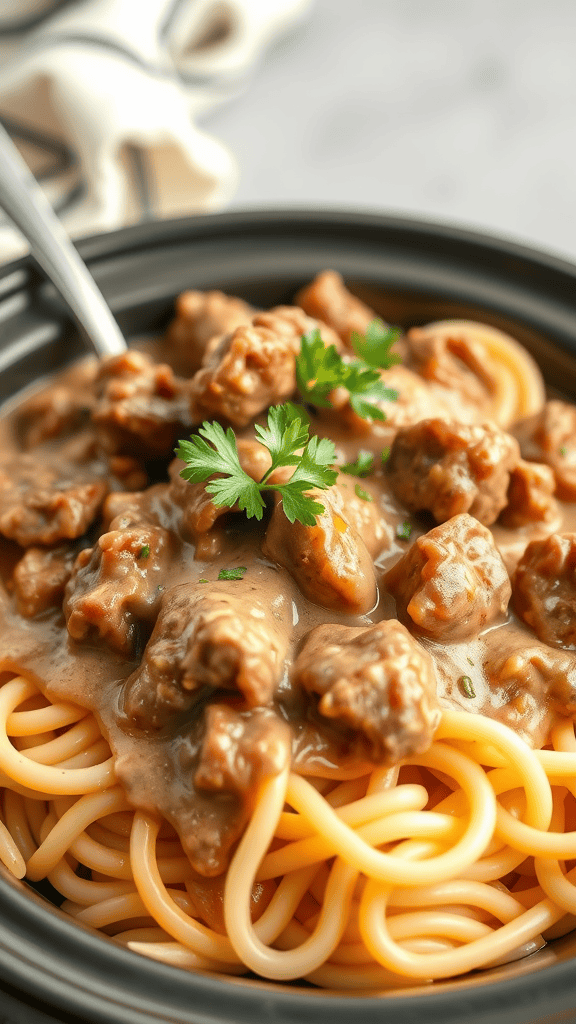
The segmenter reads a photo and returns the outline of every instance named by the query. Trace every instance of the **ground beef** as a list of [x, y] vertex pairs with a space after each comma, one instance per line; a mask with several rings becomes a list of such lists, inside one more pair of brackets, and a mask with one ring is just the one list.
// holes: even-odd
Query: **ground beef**
[[177, 372], [185, 376], [192, 376], [200, 367], [205, 357], [209, 356], [222, 336], [233, 332], [238, 326], [249, 323], [255, 312], [253, 308], [239, 298], [231, 297], [219, 291], [203, 291], [189, 290], [179, 295], [176, 301], [176, 317], [169, 325], [165, 337], [165, 345], [171, 364]]
[[82, 535], [96, 518], [108, 489], [103, 480], [95, 475], [63, 462], [51, 464], [46, 459], [24, 454], [8, 460], [0, 467], [0, 533], [24, 547], [38, 544], [51, 545], [66, 539], [73, 539]]
[[399, 431], [393, 443], [389, 459], [386, 465], [391, 486], [397, 497], [411, 512], [430, 511], [439, 524], [460, 513], [467, 512], [485, 525], [492, 525], [506, 504], [510, 473], [519, 462], [519, 448], [515, 439], [493, 425], [473, 426], [436, 419], [428, 419]]
[[396, 764], [403, 758], [426, 749], [430, 744], [439, 721], [439, 712], [436, 697], [434, 669], [430, 657], [397, 620], [387, 620], [367, 628], [352, 628], [334, 624], [320, 625], [310, 633], [294, 666], [294, 678], [305, 690], [320, 695], [319, 712], [330, 719], [336, 719], [363, 735], [368, 744], [371, 758], [378, 764]]
[[91, 415], [102, 447], [110, 454], [134, 455], [144, 459], [170, 455], [178, 438], [191, 427], [184, 382], [176, 378], [168, 365], [154, 363], [150, 357], [132, 350], [125, 354], [107, 359], [101, 364], [97, 384], [100, 394]]
[[413, 543], [401, 560], [385, 576], [386, 585], [396, 599], [398, 617], [408, 628], [438, 641], [453, 642], [471, 638], [505, 614], [511, 592], [510, 580], [490, 532], [471, 516], [462, 514], [436, 527]]
[[494, 382], [486, 367], [486, 353], [484, 347], [468, 336], [462, 328], [452, 331], [445, 325], [435, 329], [433, 325], [425, 328], [411, 328], [406, 337], [408, 352], [407, 365], [428, 381], [435, 383], [448, 390], [452, 403], [457, 395], [466, 406], [474, 406], [481, 417], [489, 415]]
[[513, 596], [515, 609], [543, 642], [552, 646], [576, 650], [576, 533], [564, 534], [554, 534], [544, 539], [531, 541], [519, 563], [513, 578]]
[[84, 641], [99, 636], [111, 649], [128, 656], [137, 656], [144, 646], [160, 608], [161, 599], [169, 566], [177, 555], [180, 544], [175, 534], [153, 523], [138, 521], [126, 511], [112, 521], [109, 531], [101, 536], [94, 548], [86, 549], [79, 554], [66, 590], [64, 608], [69, 635], [75, 640]]
[[77, 553], [77, 545], [60, 545], [50, 549], [35, 547], [30, 547], [16, 565], [13, 575], [13, 589], [18, 613], [27, 618], [34, 617], [49, 608], [61, 606], [66, 584], [69, 580]]
[[515, 424], [513, 431], [519, 442], [523, 458], [531, 461], [547, 463], [554, 471], [558, 497], [567, 501], [576, 501], [576, 407], [558, 400], [548, 401], [540, 412]]
[[370, 322], [376, 317], [376, 313], [350, 292], [345, 285], [342, 276], [334, 271], [323, 271], [311, 283], [297, 294], [294, 301], [310, 316], [323, 322], [333, 328], [346, 345], [350, 347], [353, 332], [363, 335]]
[[315, 526], [308, 526], [296, 521], [291, 524], [285, 515], [281, 501], [277, 502], [270, 521], [263, 546], [264, 554], [289, 571], [305, 596], [310, 600], [322, 606], [353, 614], [364, 614], [375, 606], [377, 591], [373, 560], [362, 538], [352, 526], [347, 516], [341, 493], [335, 486], [326, 490], [310, 492], [315, 499], [323, 505], [324, 510], [317, 516]]
[[124, 709], [127, 717], [141, 728], [159, 729], [176, 714], [189, 710], [207, 693], [220, 689], [240, 693], [250, 707], [268, 705], [283, 674], [291, 619], [285, 598], [274, 610], [257, 596], [258, 588], [246, 586], [247, 580], [232, 582], [183, 584], [174, 588], [164, 596], [161, 611], [139, 668], [126, 683]]
[[548, 465], [528, 462], [522, 460], [511, 472], [507, 498], [508, 503], [500, 515], [500, 523], [511, 529], [517, 529], [532, 524], [554, 523], [559, 517], [559, 506], [554, 497], [555, 483], [554, 473]]
[[249, 325], [238, 327], [232, 334], [225, 336], [190, 383], [190, 399], [193, 418], [197, 421], [214, 418], [222, 418], [236, 427], [244, 427], [270, 405], [279, 404], [292, 396], [296, 388], [295, 361], [303, 334], [315, 328], [320, 328], [325, 344], [341, 344], [334, 332], [308, 317], [298, 307], [278, 307], [267, 313], [256, 314]]
[[272, 709], [259, 707], [249, 710], [239, 711], [226, 704], [211, 704], [205, 710], [205, 733], [200, 752], [199, 764], [194, 776], [194, 784], [198, 789], [214, 791], [236, 792], [245, 797], [265, 779], [280, 773], [289, 761], [291, 741], [289, 725]]

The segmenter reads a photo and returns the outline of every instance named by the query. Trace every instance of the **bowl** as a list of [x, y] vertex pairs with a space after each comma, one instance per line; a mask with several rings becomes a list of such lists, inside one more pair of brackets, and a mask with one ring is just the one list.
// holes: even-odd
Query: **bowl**
[[[512, 243], [447, 226], [397, 218], [345, 212], [301, 212], [292, 210], [237, 213], [143, 225], [83, 241], [79, 247], [127, 337], [160, 332], [172, 314], [174, 296], [187, 287], [206, 289], [216, 287], [264, 307], [290, 301], [296, 289], [328, 266], [341, 272], [353, 290], [390, 322], [411, 325], [449, 317], [478, 319], [512, 333], [536, 356], [550, 385], [568, 393], [576, 391], [576, 266]], [[445, 1024], [535, 1024], [576, 1019], [576, 934], [560, 939], [524, 960], [451, 981], [368, 996], [317, 991], [310, 986], [191, 974], [142, 958], [66, 917], [30, 888], [0, 870], [0, 1019], [3, 1024], [46, 1024], [50, 1021], [83, 1021], [92, 1024], [217, 1024], [249, 1021], [255, 1024], [345, 1024], [353, 1013], [367, 1024], [404, 1020], [408, 1024], [441, 1021]], [[81, 355], [85, 349], [52, 287], [44, 282], [30, 258], [0, 268], [0, 401], [5, 401], [22, 389]]]

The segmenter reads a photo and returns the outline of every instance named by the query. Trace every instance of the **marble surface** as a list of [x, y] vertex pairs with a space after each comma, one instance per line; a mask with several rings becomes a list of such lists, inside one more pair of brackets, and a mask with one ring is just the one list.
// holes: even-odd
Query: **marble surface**
[[210, 114], [204, 126], [232, 148], [241, 163], [241, 181], [231, 208], [270, 205], [341, 206], [411, 214], [463, 224], [509, 236], [576, 259], [576, 0], [317, 0], [307, 21], [267, 52], [244, 96]]

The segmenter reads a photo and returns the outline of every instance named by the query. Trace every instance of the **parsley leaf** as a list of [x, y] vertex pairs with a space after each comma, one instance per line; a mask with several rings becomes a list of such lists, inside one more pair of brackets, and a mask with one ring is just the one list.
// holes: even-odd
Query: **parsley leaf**
[[385, 326], [381, 318], [376, 318], [369, 323], [364, 335], [352, 331], [352, 346], [357, 355], [372, 367], [387, 369], [401, 362], [400, 356], [390, 350], [401, 335], [401, 330], [396, 327]]
[[364, 489], [357, 483], [355, 486], [355, 492], [358, 498], [367, 501], [373, 501], [372, 495]]
[[398, 539], [405, 540], [409, 540], [412, 530], [411, 524], [407, 520], [403, 523], [398, 525], [396, 529], [396, 535]]
[[181, 441], [174, 453], [187, 464], [179, 475], [193, 483], [205, 481], [215, 473], [223, 474], [222, 477], [212, 480], [206, 485], [207, 492], [211, 494], [215, 505], [232, 507], [237, 503], [241, 511], [246, 511], [247, 517], [261, 519], [263, 514], [264, 502], [259, 491], [258, 485], [240, 466], [234, 433], [230, 427], [225, 432], [219, 423], [204, 421], [197, 434], [193, 435], [189, 441]]
[[398, 393], [384, 385], [377, 368], [359, 360], [345, 360], [337, 351], [334, 345], [327, 346], [323, 344], [319, 330], [315, 329], [302, 336], [300, 353], [296, 356], [296, 375], [299, 391], [306, 400], [319, 407], [331, 407], [330, 396], [333, 391], [341, 387], [348, 391], [350, 404], [354, 411], [363, 419], [380, 420], [385, 419], [385, 415], [376, 402], [397, 399]]
[[138, 559], [145, 559], [149, 557], [150, 553], [150, 548], [149, 544], [142, 545], [142, 547], [138, 555]]
[[218, 577], [218, 580], [230, 580], [232, 581], [241, 580], [248, 568], [239, 566], [234, 568], [220, 570]]
[[368, 451], [361, 449], [358, 453], [356, 461], [344, 464], [339, 467], [340, 471], [346, 474], [363, 477], [369, 475], [372, 471], [374, 464], [374, 455]]
[[464, 696], [470, 699], [476, 697], [475, 691], [474, 689], [472, 679], [468, 676], [464, 675], [459, 679], [459, 683]]
[[391, 447], [387, 447], [382, 450], [381, 455], [381, 461], [384, 466], [389, 459], [391, 451]]
[[[187, 464], [180, 475], [193, 483], [206, 481], [216, 473], [223, 474], [205, 484], [206, 489], [213, 497], [214, 504], [220, 507], [237, 505], [250, 518], [262, 519], [265, 503], [262, 495], [265, 490], [278, 490], [283, 500], [284, 512], [291, 523], [297, 520], [306, 525], [314, 525], [316, 516], [325, 508], [306, 492], [313, 488], [326, 489], [335, 482], [338, 473], [331, 468], [336, 458], [333, 441], [315, 436], [309, 439], [309, 427], [301, 419], [299, 410], [290, 403], [269, 408], [267, 427], [255, 427], [260, 441], [269, 450], [272, 458], [272, 465], [259, 482], [253, 480], [241, 467], [234, 434], [230, 428], [225, 432], [218, 423], [204, 422], [197, 435], [192, 435], [189, 441], [181, 441], [174, 453]], [[269, 483], [268, 479], [275, 468], [292, 464], [296, 467], [289, 480], [283, 484]]]

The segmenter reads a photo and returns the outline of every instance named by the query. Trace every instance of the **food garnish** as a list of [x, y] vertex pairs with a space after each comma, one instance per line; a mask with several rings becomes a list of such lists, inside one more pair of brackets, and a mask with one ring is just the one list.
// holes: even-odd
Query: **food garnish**
[[219, 570], [218, 580], [225, 580], [230, 581], [241, 580], [248, 568], [244, 566], [235, 567], [235, 568]]
[[361, 449], [358, 453], [357, 459], [353, 462], [343, 464], [339, 467], [340, 471], [346, 474], [363, 477], [368, 475], [372, 472], [374, 464], [374, 457], [372, 453]]
[[350, 406], [360, 418], [372, 420], [385, 420], [385, 413], [375, 403], [386, 400], [393, 401], [397, 399], [398, 392], [385, 386], [377, 368], [360, 359], [346, 361], [337, 351], [334, 345], [325, 346], [317, 328], [302, 336], [300, 353], [296, 357], [296, 375], [299, 391], [305, 400], [318, 407], [331, 407], [330, 395], [339, 388], [348, 390]]
[[[267, 427], [256, 425], [255, 429], [258, 439], [270, 452], [272, 463], [259, 482], [254, 480], [241, 468], [234, 433], [230, 427], [225, 431], [219, 423], [204, 421], [197, 434], [180, 442], [175, 454], [187, 464], [179, 475], [193, 483], [209, 480], [206, 489], [216, 506], [233, 508], [236, 504], [250, 518], [262, 519], [265, 504], [263, 496], [264, 491], [277, 491], [282, 497], [284, 513], [291, 523], [297, 520], [305, 525], [314, 526], [317, 515], [324, 511], [324, 507], [307, 493], [313, 488], [325, 490], [335, 482], [338, 473], [330, 467], [335, 461], [335, 447], [333, 441], [315, 436], [309, 437], [309, 426], [302, 419], [298, 408], [288, 402], [268, 409]], [[271, 475], [278, 467], [295, 465], [293, 475], [284, 483], [269, 483]], [[215, 474], [221, 474], [215, 479], [208, 480]]]
[[386, 326], [380, 318], [375, 318], [369, 323], [364, 335], [353, 331], [351, 336], [352, 346], [357, 355], [369, 365], [377, 368], [388, 369], [401, 362], [401, 358], [397, 353], [389, 351], [402, 334], [401, 329], [397, 327]]

